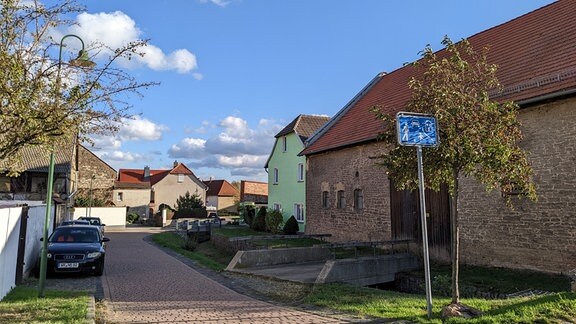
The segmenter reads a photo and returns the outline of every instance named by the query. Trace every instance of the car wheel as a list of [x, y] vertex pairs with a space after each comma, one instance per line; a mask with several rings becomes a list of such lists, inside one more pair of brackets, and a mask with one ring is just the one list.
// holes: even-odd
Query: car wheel
[[101, 261], [96, 268], [94, 272], [94, 275], [97, 276], [101, 276], [103, 275], [104, 267], [104, 260], [101, 260]]

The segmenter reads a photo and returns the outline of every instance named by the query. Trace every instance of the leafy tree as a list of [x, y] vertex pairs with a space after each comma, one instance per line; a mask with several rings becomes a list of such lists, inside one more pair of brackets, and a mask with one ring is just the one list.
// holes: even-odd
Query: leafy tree
[[82, 196], [78, 196], [74, 199], [74, 203], [75, 207], [103, 207], [105, 206], [105, 202], [101, 199], [92, 197], [92, 200], [90, 197]]
[[243, 217], [244, 221], [247, 225], [251, 227], [255, 217], [255, 210], [254, 206], [250, 205], [244, 205], [242, 208], [241, 213]]
[[[512, 192], [517, 197], [525, 197], [536, 200], [536, 193], [532, 178], [533, 173], [526, 157], [526, 153], [519, 148], [518, 143], [521, 139], [520, 123], [517, 118], [517, 105], [511, 102], [498, 103], [490, 99], [489, 92], [499, 90], [500, 85], [496, 77], [496, 66], [488, 63], [486, 58], [487, 47], [480, 52], [475, 52], [466, 39], [454, 44], [447, 36], [442, 43], [446, 49], [436, 54], [428, 45], [422, 53], [422, 59], [414, 64], [417, 77], [410, 79], [409, 85], [412, 90], [412, 98], [405, 109], [412, 112], [433, 114], [438, 122], [440, 146], [423, 150], [423, 164], [425, 176], [425, 186], [437, 192], [442, 184], [447, 184], [452, 199], [450, 208], [452, 247], [452, 276], [451, 281], [452, 303], [456, 304], [460, 302], [459, 281], [459, 244], [458, 203], [459, 181], [461, 177], [472, 177], [485, 186], [487, 190], [500, 189], [506, 199], [507, 206], [512, 207]], [[416, 189], [418, 184], [416, 153], [414, 149], [397, 145], [395, 134], [395, 117], [382, 112], [376, 107], [377, 114], [384, 122], [385, 131], [381, 138], [390, 145], [390, 152], [379, 157], [379, 162], [388, 169], [388, 174], [399, 189]]]
[[267, 208], [263, 205], [258, 211], [251, 225], [251, 228], [256, 231], [263, 232], [267, 231], [266, 230], [266, 222]]
[[[64, 141], [76, 138], [90, 142], [89, 135], [110, 134], [117, 131], [122, 120], [131, 117], [128, 113], [129, 105], [125, 100], [128, 94], [140, 95], [140, 90], [156, 83], [139, 83], [130, 75], [115, 66], [115, 62], [124, 59], [129, 59], [134, 55], [142, 55], [141, 50], [146, 44], [145, 40], [136, 41], [115, 49], [99, 43], [88, 44], [86, 50], [98, 56], [98, 64], [91, 68], [76, 67], [68, 64], [69, 51], [64, 50], [60, 61], [60, 37], [52, 37], [73, 24], [66, 18], [86, 10], [74, 0], [59, 0], [45, 5], [40, 1], [0, 0], [0, 72], [0, 158], [13, 176], [18, 173], [17, 163], [21, 158], [22, 149], [28, 146], [40, 146], [48, 148], [51, 143]], [[79, 41], [69, 38], [73, 46]]]

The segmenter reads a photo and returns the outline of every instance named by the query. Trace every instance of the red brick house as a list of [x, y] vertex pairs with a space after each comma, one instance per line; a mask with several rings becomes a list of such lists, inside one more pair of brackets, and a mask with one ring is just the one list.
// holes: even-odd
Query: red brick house
[[[461, 230], [461, 259], [464, 263], [565, 273], [576, 268], [576, 53], [576, 1], [561, 0], [468, 38], [474, 48], [489, 46], [488, 61], [499, 66], [498, 77], [504, 89], [491, 97], [499, 101], [513, 100], [520, 106], [519, 115], [524, 136], [521, 146], [528, 151], [539, 198], [537, 202], [522, 201], [515, 210], [508, 209], [500, 192], [488, 192], [472, 179], [464, 178], [460, 184], [459, 223]], [[382, 126], [370, 109], [377, 105], [390, 114], [401, 111], [411, 96], [408, 81], [416, 72], [413, 66], [405, 66], [389, 73], [380, 73], [310, 140], [302, 154], [307, 156], [307, 233], [330, 233], [335, 241], [361, 240], [418, 239], [419, 224], [416, 194], [395, 191], [384, 170], [369, 158], [385, 152], [386, 148], [376, 140]], [[449, 198], [445, 191], [427, 196], [428, 232], [433, 257], [447, 260], [449, 256]]]

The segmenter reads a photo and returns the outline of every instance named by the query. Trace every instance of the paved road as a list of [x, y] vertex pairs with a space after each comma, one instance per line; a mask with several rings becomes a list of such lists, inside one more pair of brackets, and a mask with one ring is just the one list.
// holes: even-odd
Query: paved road
[[300, 323], [343, 323], [342, 320], [325, 317], [286, 307], [282, 307], [248, 297], [240, 294], [207, 277], [143, 240], [149, 233], [132, 231], [122, 232], [108, 232], [106, 236], [111, 238], [107, 248], [105, 271], [102, 281], [107, 312], [106, 319], [107, 323]]

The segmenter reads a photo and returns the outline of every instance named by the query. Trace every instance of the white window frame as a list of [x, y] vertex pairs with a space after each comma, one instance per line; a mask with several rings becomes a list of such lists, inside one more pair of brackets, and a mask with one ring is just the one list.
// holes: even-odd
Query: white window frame
[[274, 203], [273, 205], [273, 209], [276, 211], [282, 212], [282, 205], [279, 203]]
[[279, 182], [279, 170], [278, 168], [274, 168], [273, 173], [273, 184], [278, 184]]
[[303, 204], [295, 203], [294, 206], [294, 216], [298, 222], [304, 222], [304, 206]]
[[298, 167], [297, 174], [298, 172], [298, 177], [297, 181], [299, 182], [303, 182], [304, 180], [304, 163], [298, 163]]
[[183, 183], [184, 181], [184, 174], [177, 174], [177, 182], [179, 183]]
[[123, 201], [123, 192], [117, 192], [117, 195], [116, 200], [119, 201]]

